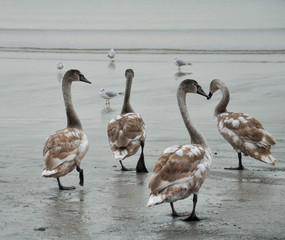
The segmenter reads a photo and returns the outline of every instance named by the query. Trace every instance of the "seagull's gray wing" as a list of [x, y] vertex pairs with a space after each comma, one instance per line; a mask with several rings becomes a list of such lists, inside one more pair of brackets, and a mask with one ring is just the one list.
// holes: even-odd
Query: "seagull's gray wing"
[[177, 64], [183, 66], [181, 65], [186, 65], [187, 63], [185, 61], [178, 59], [176, 61]]
[[105, 91], [105, 93], [108, 97], [112, 98], [116, 96], [117, 94], [117, 93], [110, 91]]

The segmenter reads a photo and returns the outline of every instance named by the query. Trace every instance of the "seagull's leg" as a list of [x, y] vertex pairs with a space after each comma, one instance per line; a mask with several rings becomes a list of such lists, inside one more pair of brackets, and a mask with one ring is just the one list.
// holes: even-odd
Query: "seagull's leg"
[[84, 182], [83, 168], [82, 170], [80, 167], [76, 166], [76, 169], [79, 173], [79, 178], [80, 180], [79, 185], [83, 186]]
[[68, 187], [61, 186], [63, 185], [61, 183], [58, 177], [57, 179], [58, 185], [60, 190], [72, 190], [76, 188], [74, 186]]
[[142, 172], [146, 173], [149, 171], [146, 168], [144, 159], [144, 155], [143, 151], [144, 147], [144, 141], [141, 141], [141, 154], [139, 159], [137, 163], [136, 170], [136, 172]]
[[197, 200], [197, 194], [194, 194], [193, 199], [193, 209], [191, 215], [187, 218], [182, 220], [185, 221], [200, 221], [200, 220], [196, 215], [195, 211]]
[[224, 168], [227, 170], [244, 170], [244, 168], [242, 164], [242, 154], [243, 153], [239, 152], [238, 153], [239, 166], [235, 168]]

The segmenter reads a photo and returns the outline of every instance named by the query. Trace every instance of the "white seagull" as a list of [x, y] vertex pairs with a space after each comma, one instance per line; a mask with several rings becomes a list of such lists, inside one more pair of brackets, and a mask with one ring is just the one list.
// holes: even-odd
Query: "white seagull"
[[189, 62], [187, 62], [183, 60], [179, 59], [176, 57], [173, 59], [173, 62], [177, 65], [179, 70], [180, 70], [180, 67], [182, 66], [189, 65], [193, 65]]
[[114, 58], [116, 54], [115, 50], [113, 48], [109, 51], [108, 56], [112, 61], [113, 62], [114, 62]]
[[64, 66], [63, 65], [60, 61], [57, 65], [57, 69], [61, 70], [61, 68], [62, 70]]
[[104, 99], [106, 99], [106, 105], [110, 105], [110, 99], [116, 97], [117, 95], [121, 95], [124, 93], [122, 92], [115, 92], [102, 88], [100, 91], [100, 96]]

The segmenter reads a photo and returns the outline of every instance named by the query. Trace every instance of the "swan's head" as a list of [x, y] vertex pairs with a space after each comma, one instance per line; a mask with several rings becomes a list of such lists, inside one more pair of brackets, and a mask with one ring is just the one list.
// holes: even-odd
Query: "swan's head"
[[125, 72], [125, 76], [128, 80], [129, 79], [134, 77], [134, 71], [131, 69], [127, 69]]
[[80, 81], [85, 82], [91, 84], [91, 82], [85, 78], [83, 74], [78, 70], [74, 69], [70, 69], [72, 70], [67, 71], [64, 76], [63, 79], [71, 82], [74, 81]]
[[218, 79], [214, 79], [210, 84], [210, 88], [209, 92], [208, 97], [207, 99], [209, 100], [215, 92], [219, 89], [220, 89], [221, 86], [225, 84], [220, 80]]
[[191, 79], [187, 79], [183, 81], [182, 81], [180, 85], [181, 88], [187, 93], [187, 92], [192, 93], [196, 93], [206, 97], [208, 97], [208, 96], [204, 91], [201, 86], [200, 86], [196, 80]]

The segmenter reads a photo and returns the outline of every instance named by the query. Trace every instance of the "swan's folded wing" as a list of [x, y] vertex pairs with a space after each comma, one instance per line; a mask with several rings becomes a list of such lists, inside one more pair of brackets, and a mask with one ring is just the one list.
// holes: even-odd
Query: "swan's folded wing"
[[[168, 187], [176, 184], [180, 184], [184, 182], [188, 182], [192, 179], [196, 177], [195, 173], [199, 167], [197, 167], [205, 157], [205, 150], [201, 147], [193, 145], [182, 145], [178, 146], [176, 145], [166, 149], [160, 156], [155, 165], [154, 173], [149, 182], [149, 187], [151, 191], [151, 194], [157, 194], [164, 189]], [[206, 177], [202, 175], [207, 174], [206, 168], [201, 171], [199, 169], [199, 174], [204, 177]]]
[[120, 115], [110, 121], [108, 125], [108, 131], [107, 129], [108, 134], [109, 142], [118, 147], [126, 147], [131, 141], [136, 140], [144, 140], [145, 138], [145, 130], [144, 123], [142, 119], [138, 114], [134, 113], [127, 113], [129, 114]]
[[43, 152], [45, 167], [45, 169], [50, 170], [54, 169], [59, 165], [66, 161], [70, 161], [75, 159], [79, 153], [81, 141], [83, 137], [83, 133], [79, 130], [70, 128], [65, 128], [67, 129], [60, 130], [51, 135], [47, 140], [44, 147]]
[[259, 121], [252, 117], [246, 114], [240, 113], [228, 113], [230, 114], [222, 116], [224, 127], [231, 131], [243, 141], [252, 143], [256, 144], [261, 147], [265, 147], [266, 148], [276, 144], [276, 143], [272, 135], [271, 135], [266, 131], [264, 129], [262, 125]]

